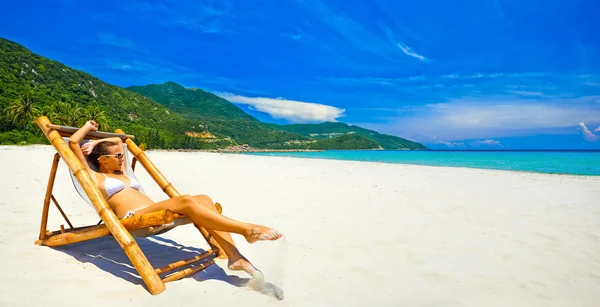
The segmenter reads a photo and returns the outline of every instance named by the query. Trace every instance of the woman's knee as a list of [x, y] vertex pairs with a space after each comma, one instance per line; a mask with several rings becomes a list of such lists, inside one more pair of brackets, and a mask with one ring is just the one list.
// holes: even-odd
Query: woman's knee
[[210, 210], [216, 210], [212, 201], [208, 196], [204, 195], [182, 195], [178, 197], [183, 211], [186, 211], [192, 208], [197, 207], [204, 207]]
[[180, 207], [180, 211], [184, 212], [195, 206], [197, 206], [197, 202], [195, 198], [195, 197], [188, 195], [181, 195], [176, 198], [179, 200], [178, 204]]
[[206, 195], [195, 195], [190, 197], [194, 198], [199, 204], [206, 206], [214, 206], [214, 203], [210, 197]]

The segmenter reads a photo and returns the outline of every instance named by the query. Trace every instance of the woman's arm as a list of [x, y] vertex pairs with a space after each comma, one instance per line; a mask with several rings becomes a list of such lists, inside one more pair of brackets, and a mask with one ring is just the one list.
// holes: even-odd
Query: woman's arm
[[97, 124], [92, 120], [85, 123], [82, 127], [69, 138], [69, 146], [76, 156], [91, 174], [91, 169], [80, 147], [80, 143], [87, 134], [89, 132], [93, 130], [97, 130]]

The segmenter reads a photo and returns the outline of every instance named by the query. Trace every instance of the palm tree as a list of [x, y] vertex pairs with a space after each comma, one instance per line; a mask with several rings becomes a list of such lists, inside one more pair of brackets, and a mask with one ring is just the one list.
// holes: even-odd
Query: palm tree
[[84, 122], [83, 120], [82, 122], [82, 111], [83, 109], [76, 103], [71, 103], [69, 104], [70, 108], [69, 112], [65, 115], [67, 115], [67, 121], [66, 125], [70, 126], [75, 127], [81, 126]]
[[19, 98], [13, 101], [6, 110], [7, 114], [13, 123], [18, 126], [22, 126], [22, 130], [25, 130], [28, 123], [29, 123], [36, 117], [40, 114], [40, 110], [35, 106], [34, 95], [32, 92], [27, 92]]
[[78, 126], [81, 121], [81, 108], [77, 104], [65, 101], [54, 101], [45, 111], [48, 117], [54, 122], [60, 125], [74, 126]]
[[83, 110], [82, 114], [83, 116], [85, 121], [89, 120], [93, 120], [99, 125], [98, 130], [107, 131], [110, 129], [105, 113], [99, 106], [95, 105], [91, 105], [84, 109]]

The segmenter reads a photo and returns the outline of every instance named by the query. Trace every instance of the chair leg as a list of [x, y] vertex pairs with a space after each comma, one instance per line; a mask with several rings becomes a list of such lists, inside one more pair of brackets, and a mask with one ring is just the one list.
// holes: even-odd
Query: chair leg
[[49, 209], [51, 198], [53, 198], [52, 194], [55, 178], [60, 157], [59, 153], [56, 153], [53, 158], [53, 162], [50, 174], [43, 206], [41, 223], [40, 228], [39, 240], [43, 240], [46, 236], [48, 215], [49, 213]]
[[62, 209], [53, 195], [51, 195], [51, 199], [54, 204], [70, 227], [72, 229], [74, 228], [72, 224], [65, 213]]

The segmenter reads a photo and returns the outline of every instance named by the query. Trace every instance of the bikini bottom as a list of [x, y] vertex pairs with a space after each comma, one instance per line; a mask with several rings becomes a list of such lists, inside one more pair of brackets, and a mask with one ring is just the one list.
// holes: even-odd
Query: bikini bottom
[[127, 211], [125, 215], [120, 219], [124, 219], [129, 218], [135, 216], [135, 212], [146, 208], [150, 206], [144, 206], [146, 207], [141, 207], [134, 210]]

